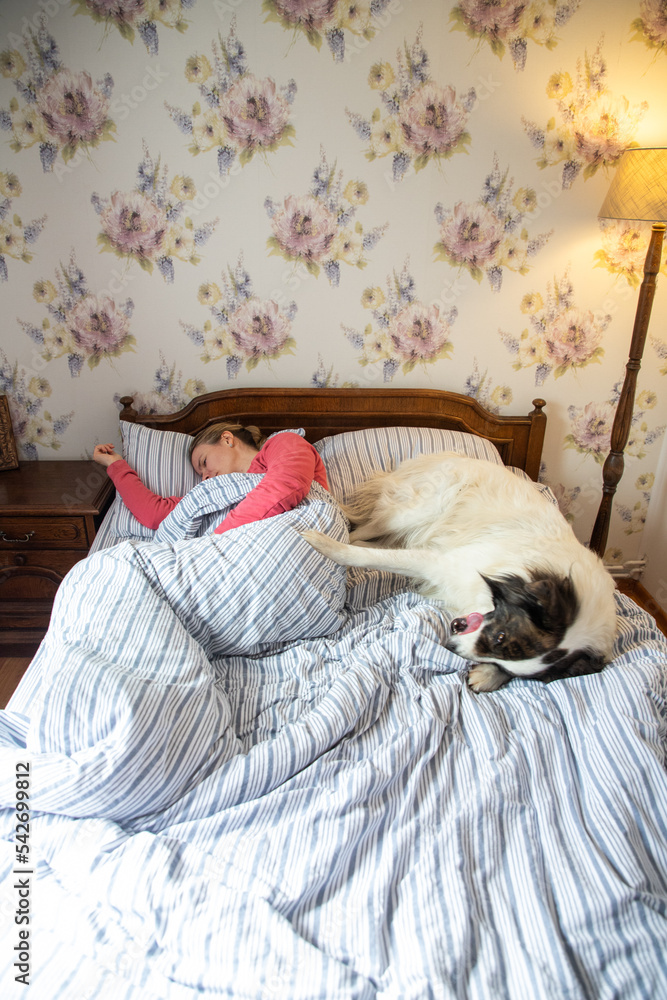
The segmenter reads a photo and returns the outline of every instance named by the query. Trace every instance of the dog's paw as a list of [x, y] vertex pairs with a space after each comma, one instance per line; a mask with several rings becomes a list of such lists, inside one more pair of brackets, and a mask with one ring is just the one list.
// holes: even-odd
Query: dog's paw
[[510, 675], [492, 663], [478, 663], [471, 668], [469, 672], [467, 681], [469, 686], [475, 693], [488, 692], [496, 690], [504, 685], [511, 679]]
[[329, 536], [316, 530], [305, 530], [300, 532], [303, 538], [314, 548], [322, 554], [338, 562], [342, 561], [341, 557], [346, 547]]

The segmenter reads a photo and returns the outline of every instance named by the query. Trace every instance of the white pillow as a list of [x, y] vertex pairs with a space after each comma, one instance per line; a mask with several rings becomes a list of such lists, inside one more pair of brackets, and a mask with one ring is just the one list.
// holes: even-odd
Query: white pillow
[[382, 427], [346, 432], [321, 439], [315, 445], [325, 465], [330, 489], [334, 496], [344, 499], [354, 488], [376, 471], [392, 471], [405, 460], [423, 454], [453, 451], [472, 457], [503, 464], [500, 454], [491, 441], [465, 432], [419, 427]]

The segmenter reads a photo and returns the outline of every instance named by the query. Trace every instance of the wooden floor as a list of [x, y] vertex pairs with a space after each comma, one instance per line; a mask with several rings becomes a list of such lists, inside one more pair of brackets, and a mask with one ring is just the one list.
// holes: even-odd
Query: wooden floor
[[[639, 582], [631, 579], [617, 579], [616, 582], [619, 590], [633, 599], [641, 607], [650, 613], [655, 618], [659, 628], [667, 637], [667, 614]], [[24, 658], [18, 657], [4, 658], [0, 657], [0, 709], [5, 707], [24, 673], [31, 661], [31, 657]]]

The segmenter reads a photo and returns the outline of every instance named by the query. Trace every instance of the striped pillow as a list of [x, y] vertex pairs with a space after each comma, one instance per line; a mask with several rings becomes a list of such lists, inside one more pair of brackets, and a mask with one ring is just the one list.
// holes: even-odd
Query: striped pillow
[[377, 470], [391, 471], [405, 460], [423, 454], [453, 451], [472, 457], [502, 464], [502, 459], [496, 447], [488, 440], [465, 432], [417, 427], [385, 427], [347, 432], [321, 439], [315, 445], [325, 465], [330, 489], [335, 496], [344, 499], [359, 484]]
[[[149, 489], [160, 496], [183, 496], [201, 480], [190, 463], [189, 452], [192, 437], [187, 434], [163, 430], [157, 430], [122, 420], [120, 424], [123, 446], [123, 456], [130, 466]], [[119, 538], [137, 537], [151, 539], [155, 532], [141, 524], [117, 496], [114, 508], [113, 534]]]

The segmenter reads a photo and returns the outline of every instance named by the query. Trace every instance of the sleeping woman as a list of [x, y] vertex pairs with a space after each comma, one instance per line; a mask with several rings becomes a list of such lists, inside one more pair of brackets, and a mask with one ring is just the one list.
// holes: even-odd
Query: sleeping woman
[[[271, 517], [292, 509], [306, 496], [314, 481], [328, 489], [325, 467], [316, 449], [297, 433], [285, 432], [266, 438], [257, 427], [223, 422], [205, 428], [194, 438], [190, 448], [190, 459], [195, 470], [203, 480], [233, 472], [263, 473], [263, 479], [214, 529], [219, 534], [243, 524]], [[104, 466], [126, 506], [141, 523], [151, 529], [156, 529], [182, 498], [177, 496], [161, 497], [147, 488], [137, 474], [115, 450], [112, 444], [101, 444], [94, 447], [93, 460]]]

